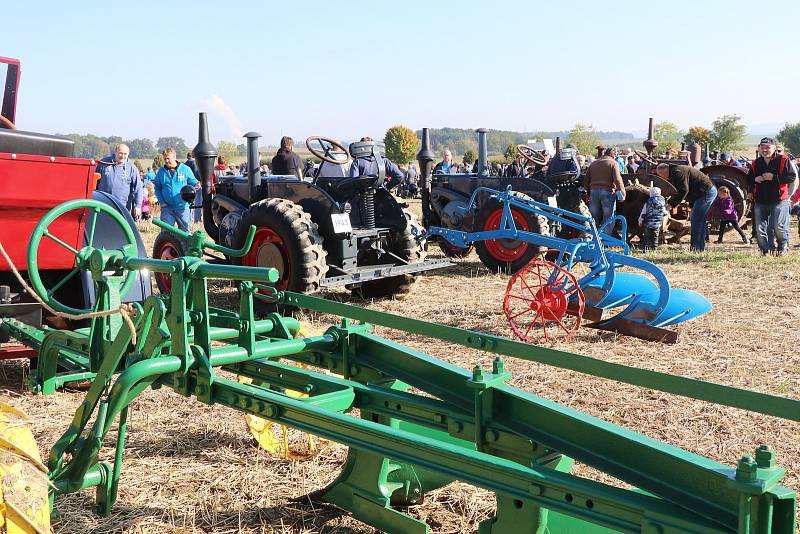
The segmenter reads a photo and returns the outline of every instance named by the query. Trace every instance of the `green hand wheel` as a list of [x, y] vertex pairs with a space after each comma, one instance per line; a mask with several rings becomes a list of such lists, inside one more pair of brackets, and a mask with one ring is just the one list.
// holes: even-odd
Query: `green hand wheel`
[[[78, 199], [65, 202], [55, 207], [42, 218], [33, 231], [28, 249], [28, 273], [32, 287], [40, 298], [56, 311], [77, 315], [92, 312], [91, 308], [84, 309], [71, 307], [57, 300], [53, 295], [82, 270], [89, 270], [89, 257], [97, 249], [93, 248], [94, 235], [98, 217], [102, 213], [106, 215], [121, 229], [125, 243], [121, 248], [127, 251], [137, 251], [136, 239], [132, 230], [123, 216], [112, 207], [96, 200]], [[75, 255], [74, 268], [50, 288], [45, 287], [41, 277], [38, 265], [38, 252], [43, 238], [47, 238]], [[76, 220], [84, 219], [87, 230], [86, 245], [80, 251], [50, 232], [50, 227], [54, 221], [70, 211], [82, 211], [82, 214], [74, 214]], [[120, 297], [124, 296], [135, 282], [137, 273], [135, 270], [129, 270], [119, 288]]]

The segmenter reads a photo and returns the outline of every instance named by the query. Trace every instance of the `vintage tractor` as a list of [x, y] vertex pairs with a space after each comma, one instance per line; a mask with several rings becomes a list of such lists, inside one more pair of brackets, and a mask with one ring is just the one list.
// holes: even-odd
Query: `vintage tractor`
[[[95, 160], [74, 158], [74, 142], [66, 138], [16, 129], [16, 99], [20, 76], [19, 60], [0, 57], [0, 74], [4, 78], [0, 130], [0, 243], [7, 255], [0, 263], [0, 316], [16, 317], [32, 325], [40, 326], [43, 320], [51, 325], [76, 327], [84, 325], [85, 321], [70, 321], [45, 309], [28, 294], [12, 274], [12, 265], [18, 267], [33, 279], [34, 274], [49, 287], [50, 295], [60, 303], [55, 310], [61, 313], [93, 308], [96, 294], [95, 282], [87, 272], [75, 269], [74, 252], [86, 245], [116, 248], [130, 237], [140, 254], [145, 249], [135, 223], [123, 205], [111, 196], [94, 190], [98, 175], [95, 175]], [[111, 225], [106, 211], [96, 210], [60, 220], [45, 233], [37, 256], [26, 263], [27, 247], [35, 226], [47, 211], [65, 200], [93, 198], [124, 218], [126, 229]], [[131, 281], [126, 299], [140, 301], [150, 295], [150, 280], [147, 272], [138, 272]], [[58, 365], [64, 371], [73, 374], [64, 381], [85, 377], [85, 366], [80, 362], [66, 360]], [[21, 347], [5, 346], [0, 351], [0, 358], [34, 357], [34, 353]]]
[[[107, 516], [117, 501], [128, 434], [144, 430], [127, 427], [130, 404], [149, 388], [166, 387], [207, 405], [218, 404], [344, 444], [350, 448], [340, 476], [317, 494], [322, 499], [352, 513], [354, 517], [386, 533], [427, 534], [429, 525], [405, 512], [433, 491], [457, 479], [496, 493], [496, 512], [480, 524], [480, 534], [620, 533], [794, 534], [797, 494], [779, 483], [785, 474], [769, 445], [754, 446], [755, 454], [723, 464], [505, 384], [511, 377], [506, 356], [788, 420], [800, 422], [800, 400], [614, 363], [489, 335], [277, 289], [278, 270], [209, 263], [197, 256], [207, 246], [224, 253], [247, 254], [246, 250], [222, 250], [197, 234], [191, 244], [197, 255], [164, 260], [138, 257], [131, 243], [117, 250], [87, 245], [74, 252], [73, 261], [98, 283], [98, 312], [109, 311], [136, 272], [145, 269], [170, 277], [170, 292], [134, 304], [130, 326], [109, 315], [94, 317], [89, 332], [70, 332], [34, 327], [12, 318], [4, 319], [5, 329], [37, 351], [41, 360], [58, 361], [68, 357], [96, 358], [100, 367], [69, 425], [42, 462], [23, 413], [0, 404], [0, 518], [9, 532], [47, 532], [55, 496], [94, 488], [97, 512]], [[461, 368], [374, 334], [373, 324], [493, 355], [491, 367]], [[318, 335], [302, 335], [297, 319], [273, 313], [258, 321], [254, 316], [254, 300], [263, 300], [341, 317], [341, 322]], [[241, 280], [238, 313], [209, 306], [208, 279]], [[42, 236], [58, 218], [81, 219], [104, 206], [85, 199], [58, 206], [35, 230]], [[574, 461], [602, 473], [602, 482], [571, 472]], [[54, 306], [52, 295], [46, 287], [36, 289], [40, 298]], [[116, 213], [109, 218], [123, 232], [128, 222]]]
[[[221, 176], [212, 181], [216, 150], [209, 141], [206, 114], [201, 112], [198, 143], [195, 154], [203, 190], [203, 221], [206, 232], [220, 245], [235, 248], [242, 247], [251, 224], [257, 228], [253, 247], [237, 263], [246, 266], [274, 267], [279, 273], [277, 288], [312, 294], [322, 288], [346, 286], [362, 298], [403, 297], [408, 295], [419, 273], [448, 265], [446, 260], [424, 260], [424, 246], [420, 241], [421, 229], [416, 227], [412, 216], [381, 186], [385, 178], [382, 145], [372, 142], [352, 143], [348, 149], [352, 157], [375, 157], [379, 164], [378, 175], [332, 180], [318, 177], [311, 183], [299, 180], [296, 176], [261, 176], [259, 171], [258, 134], [253, 132], [246, 134], [248, 146], [248, 176]], [[159, 259], [170, 259], [185, 255], [186, 243], [170, 232], [161, 232], [156, 241], [152, 257]], [[348, 152], [337, 141], [316, 137], [328, 148]], [[155, 275], [160, 291], [169, 292], [169, 277]], [[315, 153], [323, 161], [338, 165], [343, 161], [323, 152]], [[269, 307], [259, 302], [259, 310]]]
[[[490, 231], [498, 228], [503, 213], [502, 206], [488, 195], [481, 194], [475, 199], [476, 210], [464, 216], [464, 210], [474, 191], [484, 187], [496, 189], [504, 189], [509, 186], [521, 197], [556, 204], [554, 190], [538, 180], [526, 176], [504, 177], [490, 176], [487, 164], [487, 129], [478, 129], [478, 172], [471, 174], [441, 174], [432, 172], [434, 157], [431, 147], [428, 128], [423, 128], [421, 149], [417, 157], [420, 166], [423, 221], [424, 227], [439, 226], [462, 231]], [[475, 244], [475, 249], [484, 265], [494, 271], [515, 271], [525, 265], [541, 251], [529, 243], [511, 239], [483, 241]], [[547, 220], [515, 209], [513, 213], [516, 224], [526, 231], [548, 234]], [[445, 255], [452, 257], [464, 257], [472, 250], [472, 246], [457, 247], [440, 238], [437, 242]], [[540, 155], [525, 145], [519, 145], [516, 150], [520, 158], [535, 164], [544, 163]]]

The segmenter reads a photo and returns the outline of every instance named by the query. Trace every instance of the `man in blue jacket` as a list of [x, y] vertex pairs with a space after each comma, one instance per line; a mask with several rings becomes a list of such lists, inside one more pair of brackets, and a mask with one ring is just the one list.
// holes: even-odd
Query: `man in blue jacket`
[[171, 225], [177, 223], [179, 228], [187, 232], [189, 231], [190, 217], [189, 205], [180, 197], [180, 189], [186, 185], [193, 186], [197, 189], [199, 185], [190, 168], [177, 160], [176, 151], [171, 147], [162, 151], [165, 163], [157, 172], [154, 181], [155, 193], [161, 207], [161, 220]]
[[137, 220], [141, 214], [141, 209], [143, 197], [142, 184], [138, 170], [133, 164], [128, 161], [130, 150], [126, 144], [118, 144], [114, 150], [114, 155], [103, 158], [97, 165], [96, 170], [101, 176], [96, 186], [97, 190], [105, 192], [118, 199]]

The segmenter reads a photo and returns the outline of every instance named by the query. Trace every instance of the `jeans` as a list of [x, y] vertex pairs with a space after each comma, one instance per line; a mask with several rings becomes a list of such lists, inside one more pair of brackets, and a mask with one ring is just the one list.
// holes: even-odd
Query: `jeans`
[[166, 206], [161, 206], [161, 220], [168, 224], [173, 225], [177, 223], [178, 227], [185, 232], [189, 232], [190, 216], [190, 211], [187, 207], [181, 210]]
[[753, 206], [753, 223], [756, 230], [756, 236], [759, 248], [763, 254], [776, 250], [780, 251], [788, 249], [788, 232], [789, 214], [790, 208], [788, 199], [770, 204], [755, 203]]
[[701, 252], [705, 250], [707, 230], [707, 214], [717, 195], [717, 190], [715, 186], [712, 186], [705, 195], [694, 202], [690, 215], [691, 227], [690, 250]]
[[[607, 189], [592, 189], [590, 193], [590, 201], [589, 210], [593, 219], [598, 229], [602, 226], [603, 222], [614, 215], [616, 200], [614, 192]], [[608, 229], [609, 234], [613, 229]]]

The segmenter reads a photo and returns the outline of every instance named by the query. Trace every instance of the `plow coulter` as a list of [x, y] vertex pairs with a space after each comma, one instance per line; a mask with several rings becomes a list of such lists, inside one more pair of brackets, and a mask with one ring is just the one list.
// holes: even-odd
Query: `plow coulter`
[[[495, 492], [497, 512], [479, 525], [482, 534], [647, 532], [651, 533], [794, 533], [795, 493], [779, 484], [784, 473], [768, 446], [753, 447], [754, 454], [724, 465], [507, 385], [512, 373], [505, 357], [528, 360], [652, 389], [795, 421], [800, 420], [800, 401], [623, 365], [494, 336], [276, 289], [277, 270], [208, 263], [196, 255], [166, 260], [139, 258], [132, 247], [108, 250], [85, 246], [75, 254], [76, 268], [90, 273], [98, 283], [97, 312], [116, 304], [130, 274], [144, 269], [170, 277], [170, 294], [151, 296], [134, 306], [132, 329], [114, 316], [96, 316], [88, 331], [68, 332], [28, 326], [15, 319], [4, 320], [9, 334], [39, 351], [40, 357], [93, 359], [98, 363], [90, 386], [65, 433], [53, 444], [44, 467], [28, 452], [14, 456], [41, 475], [31, 479], [31, 505], [1, 508], [7, 521], [15, 509], [31, 515], [24, 531], [35, 532], [36, 513], [57, 495], [95, 488], [98, 513], [108, 514], [116, 502], [125, 453], [129, 404], [149, 388], [166, 387], [202, 403], [216, 404], [346, 445], [350, 449], [340, 476], [320, 493], [322, 499], [343, 508], [365, 523], [389, 533], [427, 533], [430, 527], [403, 510], [422, 501], [428, 492], [457, 480]], [[375, 324], [493, 354], [491, 368], [463, 369], [374, 334]], [[340, 322], [317, 334], [303, 333], [296, 319], [272, 313], [258, 320], [253, 312], [255, 300], [339, 316]], [[208, 306], [208, 279], [239, 280], [240, 298], [237, 313]], [[630, 485], [628, 490], [571, 474], [573, 461], [579, 461]], [[636, 307], [659, 323], [673, 316], [668, 305], [659, 307], [649, 302]], [[2, 495], [8, 495], [10, 469], [0, 462]], [[190, 249], [200, 250], [210, 245], [202, 232], [196, 232]], [[110, 429], [118, 429], [112, 454], [102, 448]], [[94, 210], [91, 200], [70, 204], [69, 210]], [[574, 244], [570, 257], [581, 259], [588, 247]], [[0, 426], [0, 448], [11, 440]], [[574, 276], [564, 276], [564, 284], [581, 285]], [[52, 300], [45, 286], [39, 296], [46, 301]], [[569, 307], [560, 299], [557, 309]]]
[[[577, 329], [584, 317], [593, 321], [589, 326], [651, 340], [675, 342], [678, 334], [665, 328], [710, 312], [712, 307], [708, 300], [694, 291], [672, 288], [664, 272], [653, 263], [630, 255], [628, 243], [612, 234], [616, 225], [620, 225], [622, 237], [628, 232], [625, 217], [616, 216], [608, 220], [598, 229], [591, 217], [518, 196], [509, 188], [503, 191], [482, 187], [475, 190], [469, 202], [462, 210], [465, 218], [474, 209], [479, 194], [487, 195], [502, 206], [502, 216], [497, 228], [489, 231], [466, 232], [442, 227], [430, 227], [427, 234], [444, 239], [454, 247], [468, 247], [477, 242], [498, 242], [525, 243], [548, 250], [512, 275], [502, 305], [515, 335], [522, 340], [532, 342], [548, 342], [557, 337], [570, 337]], [[566, 228], [573, 228], [580, 237], [568, 239], [529, 231], [518, 226], [519, 213], [546, 218]], [[603, 318], [604, 311], [610, 313], [611, 317]]]

